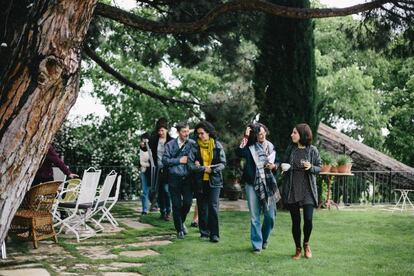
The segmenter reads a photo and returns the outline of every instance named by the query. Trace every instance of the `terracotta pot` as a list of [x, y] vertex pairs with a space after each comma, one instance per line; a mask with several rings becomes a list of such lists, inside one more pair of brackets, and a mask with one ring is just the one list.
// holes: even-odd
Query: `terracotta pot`
[[345, 165], [341, 165], [337, 167], [337, 172], [340, 173], [347, 173], [347, 172], [348, 167], [346, 163]]
[[348, 163], [350, 164], [347, 164], [347, 172], [350, 173], [351, 173], [352, 163]]
[[330, 172], [332, 166], [330, 165], [323, 164], [321, 167], [321, 172]]
[[330, 172], [335, 173], [339, 172], [338, 171], [338, 167], [334, 166], [332, 166], [330, 170]]

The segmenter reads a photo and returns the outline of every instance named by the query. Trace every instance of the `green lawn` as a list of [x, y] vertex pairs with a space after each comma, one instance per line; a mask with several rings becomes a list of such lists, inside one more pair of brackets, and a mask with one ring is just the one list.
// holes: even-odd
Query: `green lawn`
[[[65, 265], [69, 268], [68, 272], [74, 272], [80, 275], [101, 275], [98, 265], [113, 262], [103, 259], [91, 259], [79, 253], [79, 246], [94, 246], [97, 242], [107, 248], [113, 254], [119, 255], [121, 251], [129, 250], [152, 249], [160, 253], [160, 255], [137, 258], [118, 256], [117, 262], [144, 263], [143, 267], [133, 266], [121, 269], [124, 271], [138, 272], [144, 275], [345, 275], [414, 275], [414, 213], [392, 213], [385, 211], [370, 209], [348, 211], [325, 210], [315, 212], [314, 221], [314, 229], [311, 239], [311, 244], [314, 258], [295, 261], [290, 258], [295, 249], [290, 230], [291, 225], [289, 213], [281, 211], [277, 215], [276, 225], [269, 242], [269, 248], [258, 255], [252, 253], [250, 241], [250, 221], [248, 212], [221, 212], [221, 241], [217, 244], [200, 240], [196, 228], [189, 228], [190, 234], [183, 240], [176, 240], [172, 221], [166, 222], [158, 219], [159, 214], [151, 214], [142, 218], [142, 222], [151, 224], [156, 227], [137, 230], [123, 225], [126, 229], [114, 236], [110, 235], [93, 238], [77, 243], [70, 239], [60, 238], [59, 243], [72, 257], [57, 262], [49, 258], [44, 259], [39, 263], [53, 275], [61, 275], [52, 268]], [[142, 240], [144, 236], [158, 236], [173, 237], [172, 244], [160, 246], [117, 248], [113, 246], [132, 244]], [[17, 251], [19, 255], [29, 257], [29, 262], [36, 262], [35, 250], [31, 250], [31, 243], [24, 243], [15, 241], [8, 244], [10, 252]], [[138, 219], [135, 205], [118, 204], [112, 212], [117, 216], [129, 217], [133, 220]], [[76, 267], [77, 263], [91, 265], [87, 270], [81, 270]]]
[[[358, 211], [330, 211], [324, 210], [315, 212], [314, 221], [314, 228], [311, 241], [314, 258], [309, 260], [303, 258], [298, 261], [291, 260], [291, 256], [294, 252], [294, 246], [290, 231], [291, 224], [289, 213], [280, 211], [277, 215], [276, 226], [269, 242], [269, 248], [258, 255], [252, 253], [249, 237], [249, 214], [244, 212], [221, 212], [221, 241], [217, 244], [199, 240], [197, 231], [193, 227], [185, 240], [175, 240], [171, 245], [155, 248], [162, 256], [144, 258], [146, 264], [137, 270], [144, 275], [181, 275], [185, 274], [210, 275], [227, 275], [231, 274], [248, 275], [267, 275], [271, 274], [290, 275], [414, 275], [414, 214], [389, 213], [385, 211], [374, 210]], [[155, 214], [143, 218], [144, 222], [156, 224], [162, 229], [171, 229], [171, 225], [167, 223], [160, 223]]]

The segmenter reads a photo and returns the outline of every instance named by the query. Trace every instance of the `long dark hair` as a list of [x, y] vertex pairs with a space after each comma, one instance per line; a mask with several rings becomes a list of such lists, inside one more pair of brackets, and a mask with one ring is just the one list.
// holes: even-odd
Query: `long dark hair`
[[249, 134], [247, 146], [249, 146], [255, 144], [257, 141], [257, 135], [260, 131], [260, 128], [263, 128], [268, 136], [269, 132], [268, 128], [264, 125], [265, 124], [260, 123], [253, 123], [255, 124], [251, 124], [247, 126], [251, 128], [250, 136]]
[[217, 136], [217, 133], [213, 125], [209, 122], [204, 120], [205, 121], [201, 121], [195, 125], [197, 126], [194, 127], [194, 131], [197, 136], [197, 129], [201, 128], [202, 129], [210, 135], [208, 136], [216, 140]]

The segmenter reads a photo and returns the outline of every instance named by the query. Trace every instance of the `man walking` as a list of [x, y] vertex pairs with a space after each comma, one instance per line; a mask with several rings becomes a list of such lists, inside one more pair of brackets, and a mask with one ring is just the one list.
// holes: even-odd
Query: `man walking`
[[187, 229], [184, 224], [187, 215], [191, 207], [193, 194], [192, 193], [189, 176], [189, 171], [187, 167], [188, 156], [194, 141], [188, 138], [189, 136], [189, 125], [186, 123], [179, 123], [176, 127], [179, 137], [170, 141], [165, 146], [165, 151], [162, 159], [164, 167], [168, 169], [168, 181], [171, 195], [172, 203], [174, 225], [177, 232], [177, 238], [182, 239], [187, 233]]

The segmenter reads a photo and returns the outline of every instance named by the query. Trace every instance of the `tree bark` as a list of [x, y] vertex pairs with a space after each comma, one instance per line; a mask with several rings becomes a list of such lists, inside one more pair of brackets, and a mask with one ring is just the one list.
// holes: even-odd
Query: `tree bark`
[[1, 38], [0, 56], [2, 63], [0, 70], [0, 244], [4, 239], [13, 217], [31, 183], [51, 141], [76, 100], [78, 91], [82, 43], [87, 32], [96, 4], [97, 0], [38, 0], [27, 6], [22, 6], [24, 1], [3, 1], [0, 22], [1, 30], [5, 32]]

